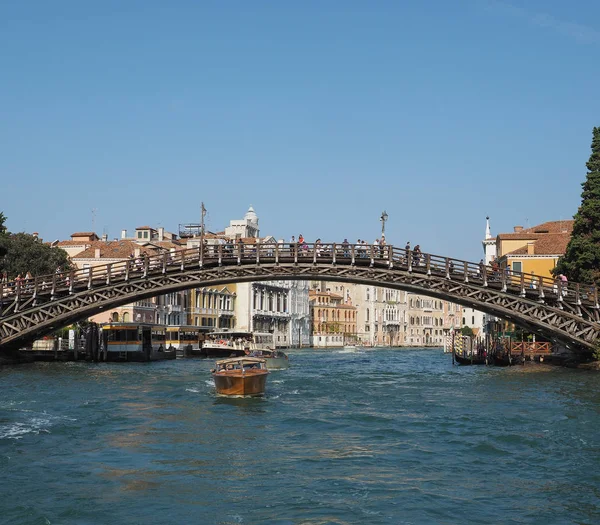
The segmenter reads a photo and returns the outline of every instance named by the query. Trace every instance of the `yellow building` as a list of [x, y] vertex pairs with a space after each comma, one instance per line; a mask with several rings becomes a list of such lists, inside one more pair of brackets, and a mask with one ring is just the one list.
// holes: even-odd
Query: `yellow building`
[[[319, 340], [319, 336], [326, 337], [320, 341], [332, 346], [343, 346], [345, 341], [355, 341], [357, 336], [356, 328], [357, 312], [357, 308], [348, 301], [344, 302], [343, 297], [339, 295], [327, 291], [309, 290], [309, 300], [313, 329], [313, 339]], [[315, 342], [313, 346], [323, 346]]]
[[223, 329], [233, 329], [235, 326], [235, 315], [234, 317], [236, 293], [235, 290], [235, 285], [228, 285], [221, 287], [205, 287], [190, 290], [189, 306], [187, 314], [187, 324], [201, 327], [208, 331]]
[[573, 220], [547, 222], [533, 227], [524, 229], [520, 226], [515, 226], [513, 232], [499, 234], [496, 239], [496, 252], [499, 265], [503, 268], [507, 267], [516, 272], [533, 273], [538, 276], [552, 278], [551, 272], [556, 265], [559, 258], [565, 253], [573, 228]]

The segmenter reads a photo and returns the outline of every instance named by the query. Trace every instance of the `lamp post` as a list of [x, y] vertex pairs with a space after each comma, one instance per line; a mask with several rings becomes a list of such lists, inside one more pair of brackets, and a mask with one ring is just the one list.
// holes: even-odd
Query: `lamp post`
[[388, 217], [388, 215], [385, 210], [384, 210], [381, 215], [380, 220], [382, 223], [382, 238], [386, 237], [385, 236], [385, 222], [387, 221]]

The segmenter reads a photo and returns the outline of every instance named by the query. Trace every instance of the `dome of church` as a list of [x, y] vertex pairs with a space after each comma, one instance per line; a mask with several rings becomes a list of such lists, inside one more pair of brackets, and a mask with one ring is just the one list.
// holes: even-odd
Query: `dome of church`
[[258, 217], [254, 210], [252, 206], [250, 206], [244, 217], [245, 220], [249, 220], [254, 223], [258, 223]]

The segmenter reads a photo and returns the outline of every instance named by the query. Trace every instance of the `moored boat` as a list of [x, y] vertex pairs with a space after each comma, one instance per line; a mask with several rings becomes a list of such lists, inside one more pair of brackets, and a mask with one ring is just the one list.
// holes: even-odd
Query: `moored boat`
[[269, 372], [266, 367], [266, 363], [264, 359], [246, 356], [244, 357], [238, 357], [222, 360], [216, 362], [216, 368], [212, 370], [212, 374], [215, 385], [216, 392], [221, 395], [244, 396], [255, 396], [265, 394], [266, 380]]
[[521, 355], [513, 355], [506, 353], [502, 354], [498, 354], [494, 355], [493, 360], [493, 365], [498, 366], [504, 367], [509, 366], [521, 365], [525, 362]]
[[483, 365], [487, 364], [487, 358], [474, 355], [472, 356], [469, 355], [463, 356], [456, 354], [454, 356], [454, 361], [460, 365]]
[[176, 350], [166, 346], [166, 326], [139, 323], [117, 322], [102, 324], [100, 331], [99, 360], [104, 361], [152, 361], [176, 358]]

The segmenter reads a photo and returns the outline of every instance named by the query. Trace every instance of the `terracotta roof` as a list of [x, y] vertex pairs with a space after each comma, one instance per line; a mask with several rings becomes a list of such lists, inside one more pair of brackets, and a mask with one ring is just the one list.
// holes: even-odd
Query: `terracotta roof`
[[152, 241], [151, 244], [157, 245], [162, 248], [184, 248], [186, 243], [182, 243], [179, 239], [175, 240]]
[[534, 240], [538, 238], [540, 234], [536, 234], [519, 232], [513, 233], [503, 233], [496, 236], [501, 240], [508, 240], [512, 239], [523, 240]]
[[93, 236], [97, 236], [95, 232], [77, 232], [72, 234], [71, 233], [71, 237], [77, 237], [88, 236], [86, 237]]
[[502, 233], [498, 235], [498, 238], [503, 239], [523, 239], [527, 240], [532, 239], [537, 239], [539, 235], [554, 234], [562, 234], [567, 233], [570, 235], [573, 229], [574, 220], [564, 220], [562, 221], [550, 221], [525, 229], [520, 232]]
[[135, 228], [136, 230], [153, 229], [152, 227], [148, 226], [143, 226]]
[[[562, 255], [566, 252], [566, 248], [571, 236], [571, 233], [556, 233], [554, 234], [543, 234], [538, 236], [534, 243], [533, 251], [533, 255]], [[528, 250], [527, 245], [504, 255], [528, 255]]]
[[344, 298], [340, 295], [330, 292], [324, 292], [316, 290], [309, 290], [309, 296], [313, 295], [314, 296], [319, 295], [324, 296], [328, 296], [335, 299], [342, 299]]
[[96, 259], [96, 249], [100, 249], [100, 258], [119, 259], [125, 259], [134, 254], [136, 249], [140, 249], [140, 254], [156, 255], [158, 251], [149, 247], [141, 246], [133, 241], [125, 240], [120, 240], [116, 241], [98, 241], [91, 243], [91, 246], [71, 258], [74, 259]]
[[75, 241], [71, 240], [69, 241], [60, 241], [55, 245], [58, 246], [85, 246], [98, 241], [91, 241], [85, 240]]
[[169, 249], [173, 248], [178, 249], [185, 249], [185, 242], [183, 246], [179, 241], [166, 240], [162, 241], [150, 240], [152, 241], [145, 241], [141, 243], [136, 243], [140, 246], [146, 246], [150, 248], [154, 247], [156, 248]]

